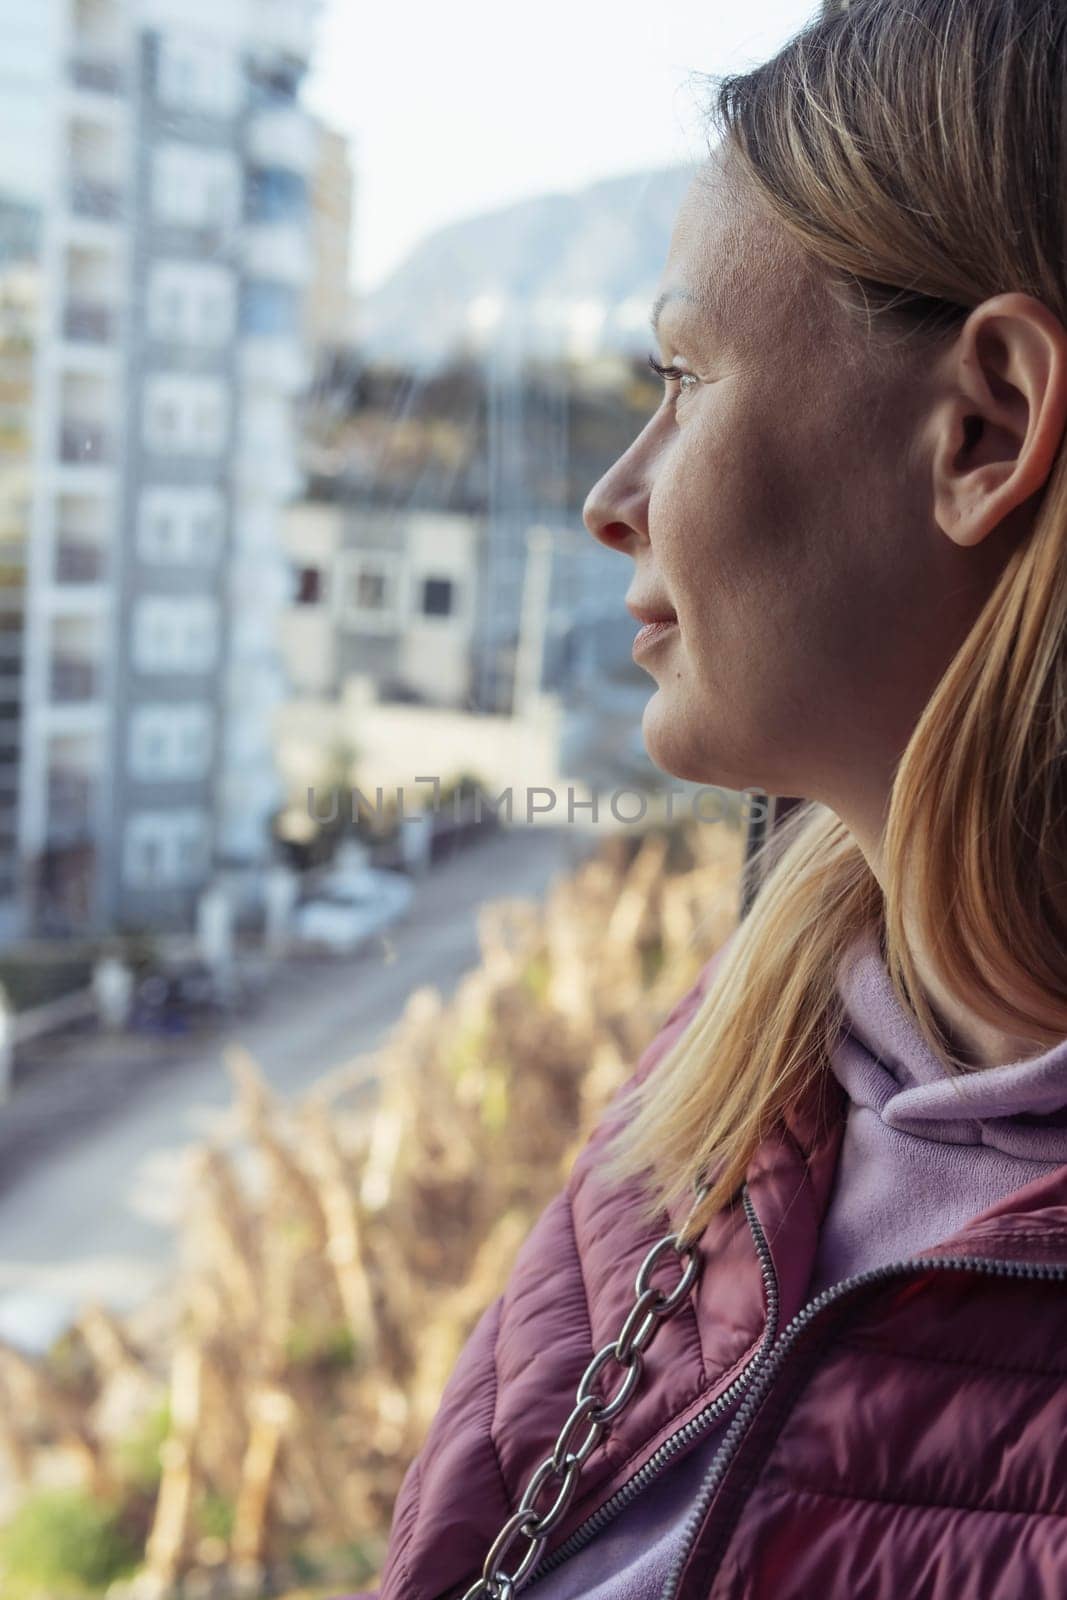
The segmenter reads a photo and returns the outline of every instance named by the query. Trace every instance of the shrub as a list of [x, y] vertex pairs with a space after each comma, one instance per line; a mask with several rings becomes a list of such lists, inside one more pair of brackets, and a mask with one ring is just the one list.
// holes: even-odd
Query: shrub
[[117, 1464], [124, 1478], [130, 1485], [143, 1492], [152, 1492], [158, 1487], [162, 1471], [160, 1451], [170, 1429], [170, 1407], [165, 1402], [144, 1418], [139, 1428], [119, 1442], [116, 1450]]
[[67, 1595], [91, 1594], [134, 1569], [140, 1556], [135, 1542], [123, 1525], [120, 1508], [106, 1505], [80, 1490], [57, 1490], [38, 1493], [25, 1501], [7, 1526], [0, 1533], [0, 1572], [5, 1600], [45, 1596], [50, 1600], [64, 1600]]

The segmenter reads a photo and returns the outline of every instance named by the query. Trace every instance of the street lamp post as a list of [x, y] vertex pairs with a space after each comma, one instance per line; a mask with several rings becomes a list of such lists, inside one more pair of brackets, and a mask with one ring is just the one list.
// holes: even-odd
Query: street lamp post
[[526, 557], [523, 580], [519, 638], [514, 679], [512, 715], [520, 715], [529, 709], [533, 699], [540, 691], [544, 653], [544, 642], [551, 577], [554, 536], [550, 530], [536, 524], [528, 530], [526, 540]]

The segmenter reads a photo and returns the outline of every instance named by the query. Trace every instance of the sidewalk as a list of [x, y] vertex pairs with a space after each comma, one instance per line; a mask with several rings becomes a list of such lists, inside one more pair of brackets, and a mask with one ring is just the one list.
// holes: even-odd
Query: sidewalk
[[326, 963], [311, 964], [301, 958], [280, 966], [272, 975], [270, 988], [255, 1007], [228, 1018], [206, 1016], [180, 1033], [167, 1035], [142, 1032], [107, 1033], [94, 1024], [34, 1040], [20, 1046], [15, 1081], [10, 1097], [0, 1105], [0, 1194], [30, 1164], [109, 1117], [134, 1091], [208, 1051], [219, 1050], [233, 1029], [260, 1013], [266, 1000], [275, 1004], [279, 988], [300, 991], [299, 975], [304, 969], [324, 970]]

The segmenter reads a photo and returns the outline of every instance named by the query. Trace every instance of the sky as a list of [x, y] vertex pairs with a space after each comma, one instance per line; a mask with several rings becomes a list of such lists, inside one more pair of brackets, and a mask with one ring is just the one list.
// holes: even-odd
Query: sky
[[700, 158], [704, 152], [699, 119], [703, 74], [739, 70], [769, 55], [819, 9], [817, 0], [539, 0], [535, 6], [491, 0], [325, 0], [305, 99], [312, 109], [348, 137], [355, 176], [352, 271], [357, 293], [375, 288], [422, 237], [442, 225], [534, 195], [575, 190], [599, 179]]

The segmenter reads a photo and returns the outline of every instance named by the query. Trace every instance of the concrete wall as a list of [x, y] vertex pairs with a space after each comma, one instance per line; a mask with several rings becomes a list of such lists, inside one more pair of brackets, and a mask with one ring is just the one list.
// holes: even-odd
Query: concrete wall
[[511, 786], [515, 819], [525, 821], [526, 788], [551, 787], [557, 791], [556, 809], [545, 820], [566, 820], [566, 780], [559, 771], [560, 709], [554, 697], [543, 696], [524, 719], [405, 704], [377, 704], [365, 679], [350, 679], [338, 704], [312, 700], [289, 703], [278, 715], [278, 758], [294, 806], [306, 807], [308, 787], [316, 786], [322, 802], [316, 808], [326, 813], [330, 786], [339, 780], [327, 774], [329, 753], [347, 746], [356, 752], [347, 786], [358, 786], [373, 804], [378, 785], [387, 793], [399, 786], [405, 790], [405, 807], [412, 812], [430, 792], [429, 784], [415, 784], [417, 776], [436, 776], [445, 784], [463, 771], [478, 776], [494, 795]]

